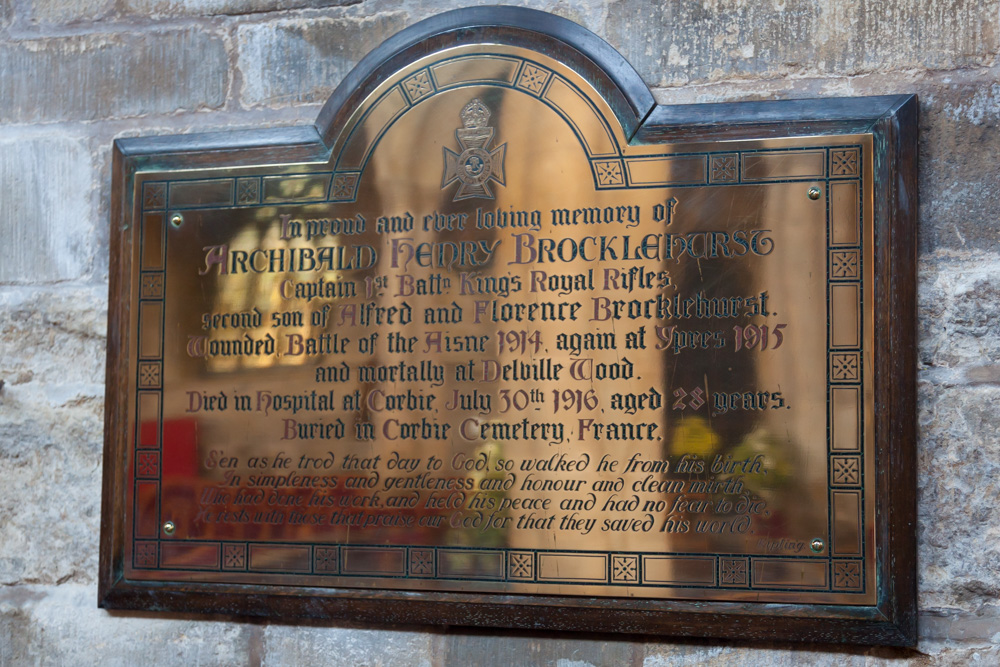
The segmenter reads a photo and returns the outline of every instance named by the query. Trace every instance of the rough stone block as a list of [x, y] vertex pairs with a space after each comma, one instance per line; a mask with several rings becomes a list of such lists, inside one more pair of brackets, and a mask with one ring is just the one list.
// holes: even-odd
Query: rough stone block
[[363, 3], [362, 8], [370, 14], [376, 11], [397, 10], [406, 12], [408, 25], [432, 16], [438, 15], [449, 10], [474, 6], [513, 5], [544, 11], [568, 19], [585, 27], [597, 34], [602, 34], [609, 3], [605, 0], [560, 0], [556, 2], [549, 0], [519, 0], [515, 2], [498, 2], [494, 0], [406, 0], [406, 2], [385, 3], [381, 8], [371, 3]]
[[433, 635], [419, 630], [353, 628], [335, 627], [292, 627], [269, 624], [264, 630], [263, 649], [265, 658], [264, 663], [270, 665], [294, 665], [327, 664], [333, 662], [344, 665], [378, 665], [382, 667], [430, 667], [433, 663], [431, 649]]
[[918, 68], [946, 69], [991, 63], [998, 46], [997, 1], [952, 0], [886, 0], [875, 4], [850, 0], [788, 0], [781, 2], [746, 2], [735, 0], [660, 2], [656, 0], [619, 0], [609, 6], [606, 37], [652, 85], [670, 85], [726, 79], [775, 77], [790, 74], [854, 74], [866, 72]]
[[[983, 253], [963, 253], [959, 255], [925, 259], [919, 266], [920, 286], [918, 290], [919, 356], [921, 364], [932, 369], [955, 369], [973, 366], [966, 371], [965, 381], [988, 382], [995, 374], [990, 369], [1000, 358], [1000, 255]], [[962, 377], [955, 377], [952, 381], [961, 382]]]
[[0, 123], [35, 123], [47, 121], [122, 118], [154, 113], [168, 113], [180, 110], [216, 109], [224, 105], [230, 78], [228, 59], [222, 37], [200, 28], [175, 31], [101, 34], [32, 40], [0, 44]]
[[[87, 212], [93, 209], [92, 194], [94, 171], [90, 156], [82, 142], [73, 138], [53, 136], [26, 138], [10, 131], [0, 133], [0, 221], [0, 283], [48, 282], [79, 278], [91, 269], [94, 220]], [[11, 101], [4, 95], [0, 99]]]
[[0, 291], [0, 378], [5, 382], [0, 392], [0, 514], [0, 586], [23, 582], [90, 581], [96, 577], [100, 512], [106, 310], [106, 298], [103, 286], [89, 289], [52, 288], [44, 290], [29, 288], [6, 288]]
[[912, 650], [881, 647], [847, 646], [838, 645], [835, 649], [805, 645], [797, 645], [713, 646], [699, 642], [688, 644], [648, 644], [645, 659], [641, 662], [642, 667], [672, 667], [676, 665], [707, 667], [726, 667], [733, 665], [748, 667], [797, 667], [804, 664], [819, 667], [893, 667], [899, 665], [926, 667], [950, 665], [991, 664], [1000, 652], [996, 647], [975, 648], [967, 646], [944, 647], [929, 655]]
[[123, 0], [123, 13], [144, 16], [187, 16], [238, 15], [296, 9], [331, 7], [356, 4], [357, 0]]
[[810, 651], [808, 646], [772, 645], [756, 646], [752, 648], [736, 646], [711, 646], [698, 642], [690, 644], [651, 643], [646, 645], [642, 667], [671, 667], [675, 665], [697, 665], [701, 667], [727, 667], [731, 665], [741, 665], [747, 667], [796, 667], [807, 664], [817, 667], [870, 667], [864, 654], [865, 648], [855, 651], [860, 654], [835, 654]]
[[997, 224], [997, 212], [1000, 208], [1000, 191], [998, 187], [996, 155], [1000, 154], [1000, 71], [996, 69], [947, 77], [950, 82], [921, 91], [921, 173], [920, 186], [921, 208], [921, 252], [929, 252], [941, 248], [1000, 252], [1000, 228]]
[[923, 609], [947, 609], [978, 612], [986, 605], [995, 605], [1000, 593], [1000, 509], [995, 501], [1000, 494], [1000, 432], [997, 428], [996, 408], [1000, 403], [1000, 385], [949, 386], [923, 381], [919, 385], [918, 522], [918, 552], [920, 603]]
[[35, 0], [24, 4], [24, 10], [27, 20], [33, 23], [50, 24], [63, 24], [97, 20], [108, 15], [114, 8], [114, 0]]
[[78, 387], [97, 388], [102, 397], [105, 366], [105, 339], [107, 323], [107, 291], [104, 285], [90, 287], [7, 287], [0, 290], [0, 378], [5, 379], [5, 392], [10, 392], [22, 384], [52, 392], [53, 405], [60, 405], [60, 387]]
[[608, 667], [637, 664], [636, 656], [641, 654], [641, 648], [627, 638], [620, 641], [607, 641], [582, 634], [565, 634], [561, 636], [511, 636], [508, 632], [500, 630], [482, 630], [463, 634], [448, 634], [441, 637], [438, 651], [442, 667], [461, 667], [467, 665], [563, 665], [567, 667]]
[[300, 103], [324, 103], [336, 86], [361, 58], [387, 38], [404, 27], [404, 14], [388, 12], [371, 18], [347, 17], [285, 20], [240, 26], [237, 35], [239, 50], [238, 66], [243, 78], [242, 99], [247, 106], [283, 106]]
[[19, 586], [0, 589], [0, 664], [9, 665], [33, 664], [42, 665], [100, 665], [110, 667], [153, 664], [169, 666], [233, 665], [260, 664], [258, 656], [252, 663], [254, 635], [260, 631], [254, 625], [218, 621], [212, 622], [144, 613], [109, 613], [96, 608], [96, 590], [93, 586], [63, 585], [59, 586]]
[[[97, 574], [97, 548], [100, 523], [102, 402], [97, 397], [78, 398], [75, 405], [49, 409], [15, 422], [0, 421], [0, 471], [5, 489], [0, 495], [0, 514], [4, 516], [3, 538], [0, 542], [0, 584], [7, 585], [23, 582], [93, 581]], [[0, 404], [13, 410], [35, 411], [37, 405], [4, 395]], [[17, 393], [5, 388], [4, 393]]]

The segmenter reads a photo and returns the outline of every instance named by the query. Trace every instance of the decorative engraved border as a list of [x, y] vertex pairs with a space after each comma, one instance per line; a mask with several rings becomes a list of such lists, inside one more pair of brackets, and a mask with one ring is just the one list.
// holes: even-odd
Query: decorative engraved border
[[[840, 586], [844, 579], [836, 576], [844, 567], [834, 568], [831, 585], [830, 564], [846, 562], [857, 563], [860, 570], [848, 569], [864, 579], [863, 561], [860, 557], [842, 558], [755, 555], [751, 556], [677, 552], [623, 554], [592, 551], [511, 550], [413, 545], [390, 546], [370, 544], [309, 544], [258, 542], [220, 542], [208, 540], [159, 541], [144, 539], [135, 541], [135, 568], [180, 571], [212, 571], [223, 573], [253, 572], [261, 574], [345, 579], [421, 579], [461, 582], [497, 582], [609, 587], [614, 586], [697, 590], [744, 589], [771, 592], [864, 592], [852, 586]], [[698, 561], [703, 573], [702, 580], [663, 579], [650, 575], [646, 567], [649, 561]], [[446, 573], [440, 565], [444, 557], [472, 562], [478, 557], [488, 557], [490, 567], [479, 570], [466, 568]], [[346, 552], [365, 557], [363, 565], [344, 566]], [[789, 566], [809, 575], [804, 582], [787, 574]], [[539, 570], [539, 561], [545, 561], [547, 570]], [[589, 564], [582, 573], [579, 567], [581, 561]]]
[[863, 592], [865, 579], [864, 572], [863, 561], [857, 560], [835, 560], [833, 563], [833, 589], [838, 591], [851, 592]]
[[436, 565], [435, 550], [428, 548], [409, 548], [409, 573], [411, 577], [434, 577], [436, 573]]
[[403, 89], [412, 105], [424, 98], [434, 94], [436, 91], [436, 87], [430, 74], [427, 68], [423, 68], [410, 76], [403, 81]]
[[861, 255], [860, 248], [844, 249], [837, 248], [829, 250], [830, 258], [830, 281], [846, 281], [855, 282], [860, 279]]
[[718, 582], [721, 587], [749, 587], [750, 583], [750, 558], [746, 557], [724, 557], [719, 559], [719, 571]]
[[524, 62], [521, 68], [517, 81], [516, 87], [529, 92], [536, 96], [542, 95], [553, 74], [551, 70], [536, 64], [528, 62]]
[[592, 162], [594, 174], [598, 187], [602, 189], [620, 187], [626, 184], [621, 160], [596, 160]]
[[[136, 345], [135, 406], [135, 420], [131, 452], [135, 467], [132, 532], [133, 566], [152, 570], [161, 566], [159, 543], [160, 532], [162, 456], [163, 434], [162, 411], [163, 385], [164, 313], [166, 288], [166, 210], [168, 203], [170, 182], [144, 182], [143, 191], [139, 256], [139, 313], [136, 339], [149, 341], [155, 352], [151, 352], [142, 345]], [[144, 322], [142, 312], [153, 312], [159, 309], [159, 318]], [[145, 251], [147, 247], [160, 248], [159, 257], [149, 256]], [[147, 496], [154, 498], [152, 503], [141, 502]]]
[[834, 455], [830, 457], [830, 486], [835, 487], [860, 487], [862, 478], [861, 457], [856, 455]]
[[142, 202], [143, 200], [142, 211], [160, 210], [164, 209], [166, 205], [166, 197], [167, 187], [166, 183], [160, 182], [148, 182], [144, 184]]
[[831, 177], [858, 177], [860, 170], [861, 151], [859, 147], [849, 147], [845, 148], [833, 149], [830, 152], [830, 161], [829, 170]]
[[[850, 322], [836, 322], [832, 303], [828, 303], [828, 424], [828, 473], [830, 524], [824, 554], [830, 559], [831, 589], [836, 592], [864, 592], [867, 587], [864, 560], [840, 561], [832, 558], [842, 546], [844, 533], [856, 538], [857, 555], [866, 555], [865, 502], [863, 490], [865, 461], [863, 399], [856, 410], [848, 411], [850, 423], [838, 423], [837, 427], [858, 435], [857, 453], [845, 454], [845, 449], [834, 449], [838, 441], [834, 428], [833, 391], [856, 390], [859, 397], [863, 396], [865, 379], [863, 343], [867, 324], [864, 319], [864, 264], [863, 235], [853, 230], [863, 230], [861, 169], [864, 153], [862, 146], [832, 146], [827, 149], [828, 176], [826, 182], [828, 222], [827, 279], [827, 297], [830, 301], [836, 289], [840, 299], [858, 299]], [[850, 525], [853, 517], [835, 516], [835, 498], [856, 499], [858, 510], [855, 525]], [[837, 193], [854, 193], [853, 207], [850, 200], [834, 205], [834, 187], [838, 188]], [[856, 345], [851, 347], [852, 336], [843, 336], [855, 326], [857, 330]], [[836, 331], [840, 345], [834, 340]]]
[[[350, 203], [356, 201], [359, 185], [371, 154], [390, 127], [410, 109], [439, 93], [472, 83], [516, 90], [535, 97], [562, 117], [573, 130], [590, 160], [596, 189], [631, 189], [748, 183], [808, 181], [818, 179], [857, 177], [862, 155], [860, 146], [852, 146], [830, 150], [821, 148], [763, 149], [709, 153], [649, 155], [625, 157], [605, 117], [573, 82], [538, 62], [505, 54], [487, 53], [446, 58], [413, 72], [388, 89], [363, 112], [355, 124], [350, 127], [329, 171], [313, 171], [270, 176], [263, 181], [258, 177], [175, 180], [170, 185], [184, 185], [183, 190], [167, 189], [166, 183], [145, 183], [143, 210], [167, 209], [248, 207], [305, 202]], [[689, 170], [683, 177], [670, 180], [665, 175], [652, 179], [632, 178], [633, 171], [652, 162], [682, 161], [686, 159], [702, 161], [696, 175]], [[506, 62], [505, 73], [496, 73], [459, 81], [448, 80], [441, 74], [451, 63], [475, 61]], [[754, 175], [754, 166], [771, 160], [772, 166], [781, 165], [790, 151], [816, 156], [814, 169], [799, 173]], [[555, 88], [584, 104], [595, 119], [594, 129], [582, 130], [560, 105]], [[341, 162], [349, 147], [358, 148], [357, 142], [365, 142], [361, 164], [348, 165]], [[303, 199], [297, 192], [312, 191], [318, 178], [327, 184], [327, 197]], [[368, 127], [375, 117], [382, 118], [380, 127]]]
[[[807, 182], [829, 178], [824, 170], [801, 175], [755, 176], [744, 169], [747, 156], [760, 159], [772, 156], [780, 158], [805, 148], [740, 151], [720, 154], [698, 153], [647, 155], [632, 157], [599, 155], [590, 157], [590, 161], [595, 190], [606, 190], [702, 186], [753, 183]], [[197, 185], [207, 189], [212, 185], [228, 185], [235, 194], [193, 206], [191, 197], [199, 190], [191, 189], [182, 194], [170, 193], [169, 204], [171, 209], [249, 208], [286, 203], [352, 203], [356, 201], [364, 169], [365, 168], [318, 172], [313, 171], [265, 177], [263, 187], [259, 179], [249, 178], [198, 179]], [[680, 164], [687, 162], [679, 175], [665, 169], [650, 169], [650, 165]], [[328, 195], [305, 195], [315, 191], [315, 184], [322, 182]]]
[[261, 187], [261, 179], [257, 177], [243, 178], [237, 179], [237, 184], [236, 203], [239, 205], [250, 205], [260, 203]]
[[616, 555], [612, 555], [611, 564], [611, 583], [620, 584], [637, 584], [641, 581], [640, 562], [640, 556], [637, 554], [620, 554]]
[[321, 573], [337, 574], [340, 570], [339, 548], [336, 546], [317, 546], [314, 547], [314, 572]]
[[[136, 359], [137, 410], [135, 445], [136, 477], [157, 485], [157, 501], [150, 517], [142, 517], [136, 505], [133, 523], [133, 566], [138, 569], [205, 570], [347, 578], [428, 579], [446, 581], [503, 581], [517, 583], [704, 589], [740, 588], [765, 591], [865, 593], [868, 585], [864, 558], [833, 558], [830, 549], [807, 559], [788, 556], [698, 554], [689, 552], [638, 554], [575, 550], [493, 549], [399, 545], [268, 543], [171, 540], [159, 534], [161, 502], [162, 409], [157, 410], [155, 446], [141, 443], [138, 403], [141, 394], [155, 394], [162, 406], [163, 330], [160, 322], [160, 357]], [[682, 158], [704, 161], [704, 173], [697, 182], [673, 187], [823, 180], [827, 193], [833, 177], [837, 183], [858, 181], [857, 219], [846, 221], [853, 225], [862, 218], [859, 168], [848, 174], [852, 158], [860, 166], [864, 154], [861, 146], [809, 148], [809, 153], [823, 153], [821, 174], [782, 179], [754, 178], [747, 166], [747, 155], [759, 160], [790, 152], [786, 149], [626, 158], [622, 156], [591, 158], [595, 189], [665, 187], [667, 183], [635, 183], [630, 169], [642, 161]], [[173, 181], [143, 183], [142, 213], [162, 212], [159, 227], [164, 260], [156, 267], [140, 266], [139, 303], [165, 302], [166, 210], [186, 207], [186, 200], [172, 198]], [[832, 285], [858, 284], [857, 321], [863, 329], [863, 249], [860, 234], [856, 244], [833, 243], [830, 231], [834, 225], [828, 205], [827, 299]], [[865, 554], [864, 445], [851, 455], [833, 449], [832, 427], [829, 436], [829, 488], [858, 494], [861, 510], [858, 514], [859, 554]], [[229, 200], [197, 208], [272, 205], [276, 200], [266, 198], [263, 176], [200, 180], [183, 192], [231, 192]], [[833, 348], [830, 338], [834, 317], [828, 306], [828, 390], [854, 387], [864, 393], [864, 349]], [[701, 560], [712, 575], [699, 582], [669, 582], [647, 578], [646, 558]], [[357, 198], [362, 170], [280, 176], [315, 184], [316, 178], [329, 179], [326, 202], [351, 202]], [[818, 585], [806, 586], [772, 581], [754, 574], [777, 562], [797, 563], [815, 573], [820, 565], [826, 568]], [[552, 72], [530, 74], [525, 60], [513, 85], [540, 98], [558, 75]], [[442, 561], [464, 553], [490, 559], [490, 571], [443, 571]], [[168, 544], [172, 552], [217, 553], [215, 566], [195, 561], [165, 566], [160, 544]], [[562, 559], [577, 562], [594, 558], [592, 572], [584, 577], [553, 575], [550, 567]], [[387, 556], [385, 568], [350, 569], [347, 558], [362, 553]], [[416, 104], [440, 89], [430, 76], [433, 93], [423, 92], [416, 79], [405, 94]], [[157, 526], [157, 535], [139, 534], [138, 524]], [[826, 544], [835, 544], [832, 511]], [[863, 409], [857, 410], [857, 431], [862, 434]], [[550, 566], [546, 574], [541, 571], [543, 561]]]
[[247, 544], [225, 544], [223, 550], [222, 570], [233, 570], [242, 571], [247, 569]]
[[154, 569], [158, 567], [159, 544], [155, 541], [136, 541], [134, 546], [133, 555], [133, 566], [138, 569]]
[[[170, 562], [160, 554], [155, 540], [136, 541], [135, 568], [177, 571], [214, 571], [222, 574], [247, 572], [283, 576], [335, 577], [342, 580], [363, 579], [428, 579], [459, 582], [499, 582], [608, 587], [613, 586], [685, 589], [693, 590], [738, 588], [772, 592], [792, 590], [819, 593], [832, 591], [824, 573], [816, 584], [790, 584], [766, 579], [756, 572], [768, 566], [797, 566], [814, 573], [825, 571], [827, 560], [813, 558], [758, 556], [721, 557], [709, 554], [612, 554], [609, 560], [603, 552], [502, 551], [416, 546], [389, 547], [377, 545], [305, 545], [262, 543], [223, 543], [194, 540], [162, 542], [162, 549], [171, 553]], [[713, 575], [706, 581], [666, 581], [647, 578], [643, 563], [648, 559], [703, 560], [713, 568]], [[442, 555], [457, 556], [463, 550], [470, 556], [491, 554], [504, 570], [499, 576], [495, 570], [443, 573], [437, 565]], [[347, 570], [341, 563], [342, 549], [366, 552], [369, 557], [383, 554], [395, 558], [387, 568], [374, 565]], [[555, 573], [561, 562], [571, 566], [581, 559], [591, 559], [594, 566], [589, 575]], [[548, 561], [549, 573], [542, 574], [535, 567], [539, 558]], [[287, 551], [287, 561], [274, 557], [275, 552]], [[247, 555], [256, 552], [256, 563]], [[405, 563], [397, 557], [406, 555]]]
[[508, 554], [508, 580], [534, 580], [536, 572], [535, 567], [535, 554], [532, 552], [520, 551], [510, 551]]
[[723, 183], [735, 183], [739, 181], [739, 175], [740, 171], [739, 162], [739, 153], [731, 153], [712, 156], [710, 164], [710, 183], [714, 184]]

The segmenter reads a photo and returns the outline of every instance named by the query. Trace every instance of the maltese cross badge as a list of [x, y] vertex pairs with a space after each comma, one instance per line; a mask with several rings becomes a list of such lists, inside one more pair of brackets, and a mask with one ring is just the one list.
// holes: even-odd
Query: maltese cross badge
[[461, 182], [452, 201], [457, 201], [470, 198], [480, 198], [493, 199], [494, 195], [489, 186], [491, 180], [504, 186], [504, 160], [506, 144], [502, 144], [491, 151], [489, 147], [494, 135], [494, 128], [487, 126], [491, 112], [477, 97], [465, 105], [460, 113], [463, 126], [455, 132], [462, 151], [458, 154], [444, 147], [444, 173], [441, 187], [445, 188], [456, 180]]

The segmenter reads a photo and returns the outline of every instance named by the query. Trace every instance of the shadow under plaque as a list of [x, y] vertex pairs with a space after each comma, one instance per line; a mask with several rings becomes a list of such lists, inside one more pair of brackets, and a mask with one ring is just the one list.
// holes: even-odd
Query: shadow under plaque
[[510, 7], [451, 11], [398, 33], [361, 62], [333, 94], [314, 127], [118, 140], [114, 151], [111, 290], [100, 602], [107, 607], [452, 624], [908, 645], [915, 641], [914, 282], [917, 102], [908, 96], [661, 107], [622, 56], [587, 30], [556, 16]]

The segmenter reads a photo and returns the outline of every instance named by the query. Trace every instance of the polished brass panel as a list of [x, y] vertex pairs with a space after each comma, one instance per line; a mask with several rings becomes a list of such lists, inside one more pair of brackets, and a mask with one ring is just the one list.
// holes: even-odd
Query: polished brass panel
[[142, 263], [143, 268], [155, 270], [163, 268], [163, 248], [162, 241], [164, 218], [163, 213], [148, 213], [142, 216], [143, 224], [143, 231], [142, 242], [143, 246]]
[[199, 181], [183, 181], [171, 184], [169, 192], [169, 208], [177, 208], [220, 205], [231, 203], [233, 198], [234, 183], [232, 179], [210, 179]]
[[[134, 245], [133, 326], [138, 342], [129, 406], [136, 484], [129, 488], [126, 574], [132, 580], [233, 582], [392, 589], [860, 605], [876, 600], [872, 430], [872, 140], [866, 134], [655, 145], [628, 144], [606, 101], [569, 66], [519, 48], [476, 44], [433, 54], [388, 77], [346, 121], [327, 163], [138, 172], [134, 201], [144, 234]], [[181, 224], [164, 224], [175, 208], [183, 208]]]
[[836, 451], [857, 451], [861, 449], [860, 416], [861, 397], [859, 387], [833, 387], [831, 391], [831, 405], [832, 421], [831, 448]]
[[820, 178], [824, 176], [824, 169], [826, 158], [826, 151], [805, 151], [783, 152], [778, 151], [746, 155], [743, 159], [743, 179], [750, 181], [772, 181], [793, 178]]

